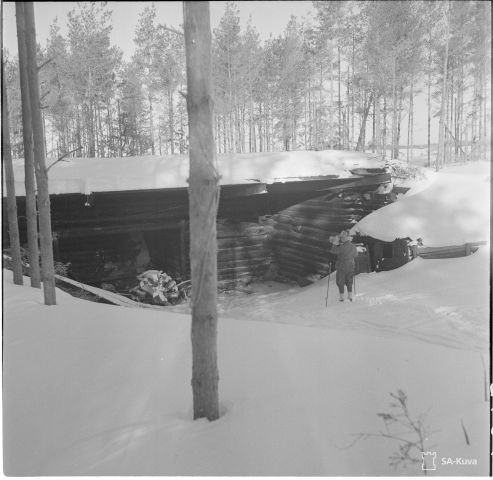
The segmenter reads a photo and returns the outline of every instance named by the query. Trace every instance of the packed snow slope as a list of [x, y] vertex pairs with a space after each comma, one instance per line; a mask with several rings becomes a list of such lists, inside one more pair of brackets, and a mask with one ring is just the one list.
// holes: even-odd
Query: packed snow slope
[[[70, 158], [59, 162], [49, 170], [49, 189], [51, 194], [63, 194], [72, 193], [89, 194], [93, 192], [170, 188], [188, 188], [189, 157], [185, 155], [169, 155], [167, 156], [154, 156], [111, 158]], [[219, 154], [215, 163], [222, 185], [253, 183], [271, 183], [277, 181], [295, 180], [305, 177], [332, 175], [339, 177], [351, 176], [349, 170], [356, 168], [383, 168], [383, 162], [366, 153], [332, 150], [325, 151], [300, 151], [242, 154]], [[14, 171], [16, 195], [25, 196], [23, 160], [15, 160]], [[53, 164], [55, 160], [50, 160], [47, 165]]]
[[[190, 315], [164, 310], [123, 308], [87, 302], [57, 291], [58, 306], [43, 306], [41, 291], [11, 284], [12, 272], [4, 272], [4, 365], [3, 388], [4, 470], [7, 475], [265, 475], [299, 476], [358, 475], [422, 475], [420, 452], [410, 451], [417, 463], [389, 467], [389, 457], [398, 450], [398, 441], [383, 436], [388, 431], [379, 413], [392, 412], [390, 393], [401, 389], [406, 393], [412, 420], [426, 413], [424, 449], [436, 452], [437, 475], [487, 475], [489, 458], [489, 407], [486, 371], [488, 367], [488, 250], [483, 248], [469, 257], [444, 260], [417, 260], [395, 271], [358, 275], [355, 302], [338, 302], [333, 282], [325, 308], [326, 279], [308, 287], [222, 298], [218, 337], [219, 387], [222, 416], [216, 422], [192, 421]], [[470, 460], [469, 464], [442, 463], [448, 458]], [[400, 434], [412, 441], [418, 440], [403, 427]]]
[[449, 167], [429, 177], [427, 181], [419, 183], [395, 202], [371, 213], [354, 226], [351, 230], [385, 241], [408, 237], [414, 240], [422, 238], [426, 246], [433, 247], [452, 245], [459, 245], [469, 242], [487, 241], [489, 237], [490, 213], [490, 162], [474, 162], [465, 165]]

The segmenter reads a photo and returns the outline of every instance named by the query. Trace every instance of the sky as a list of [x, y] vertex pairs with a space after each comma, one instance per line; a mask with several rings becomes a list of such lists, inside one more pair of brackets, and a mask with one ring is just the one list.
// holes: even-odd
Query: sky
[[[300, 18], [309, 14], [314, 14], [315, 10], [311, 2], [307, 1], [240, 1], [235, 3], [239, 10], [242, 29], [245, 28], [250, 16], [262, 39], [267, 39], [271, 33], [275, 36], [283, 31], [292, 14]], [[125, 59], [129, 60], [134, 50], [133, 37], [139, 15], [150, 2], [125, 2], [111, 1], [107, 4], [113, 12], [113, 22], [112, 43], [117, 45], [123, 50]], [[35, 10], [35, 16], [38, 42], [44, 46], [49, 33], [49, 28], [56, 16], [63, 35], [67, 35], [66, 22], [68, 12], [76, 6], [76, 2], [34, 2]], [[15, 55], [17, 51], [17, 44], [15, 22], [15, 2], [3, 2], [3, 44], [8, 50], [10, 54]], [[182, 8], [182, 2], [174, 1], [155, 2], [158, 17], [157, 21], [171, 26], [178, 27], [183, 23]], [[216, 27], [224, 13], [226, 2], [212, 1], [210, 7], [212, 28]]]

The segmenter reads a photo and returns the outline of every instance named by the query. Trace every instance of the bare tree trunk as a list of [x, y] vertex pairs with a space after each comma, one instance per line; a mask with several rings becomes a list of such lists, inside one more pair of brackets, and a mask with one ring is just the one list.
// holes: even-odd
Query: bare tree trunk
[[387, 153], [387, 102], [386, 96], [384, 96], [383, 115], [383, 124], [382, 141], [383, 157], [385, 160]]
[[428, 161], [427, 166], [431, 168], [431, 52], [430, 55], [430, 60], [428, 76], [427, 102], [427, 155]]
[[446, 39], [445, 54], [443, 72], [442, 93], [439, 126], [439, 131], [438, 150], [436, 160], [436, 172], [443, 166], [444, 161], [445, 139], [445, 120], [446, 110], [447, 88], [448, 61], [449, 45], [449, 25], [450, 3], [447, 4], [446, 23]]
[[312, 112], [311, 91], [311, 78], [309, 74], [308, 79], [308, 132], [308, 138], [309, 150], [313, 150], [313, 144], [312, 133], [313, 129], [312, 120]]
[[397, 128], [395, 145], [393, 154], [393, 158], [398, 159], [399, 155], [400, 131], [401, 133], [401, 115], [402, 111], [403, 95], [403, 88], [401, 85], [399, 92], [399, 100], [397, 112]]
[[396, 150], [395, 146], [396, 142], [397, 122], [397, 102], [396, 79], [396, 55], [394, 52], [393, 61], [393, 66], [392, 89], [392, 130], [391, 153], [391, 159], [397, 158], [394, 155]]
[[[9, 125], [8, 104], [6, 82], [2, 81], [2, 133], [3, 155], [4, 172], [5, 176], [7, 197], [7, 211], [9, 231], [10, 246], [12, 262], [13, 276], [13, 282], [17, 285], [23, 285], [23, 280], [22, 263], [20, 247], [20, 239], [17, 215], [17, 209], [15, 189], [15, 182], [11, 150]], [[4, 65], [2, 61], [2, 76], [5, 80]]]
[[483, 90], [483, 69], [481, 68], [479, 69], [478, 78], [479, 83], [478, 88], [479, 111], [478, 120], [478, 153], [477, 160], [483, 160], [484, 143], [483, 130], [483, 116], [484, 106], [485, 100]]
[[372, 153], [375, 153], [376, 139], [376, 116], [375, 99], [373, 102], [373, 106], [372, 125], [372, 144], [371, 149]]
[[149, 113], [150, 117], [149, 118], [150, 122], [149, 126], [150, 130], [150, 134], [151, 152], [152, 155], [155, 155], [154, 134], [154, 129], [153, 108], [153, 101], [152, 96], [149, 92], [148, 96], [149, 106]]
[[381, 129], [381, 123], [380, 115], [381, 117], [380, 108], [380, 99], [379, 97], [375, 99], [375, 141], [377, 149], [376, 150], [378, 155], [382, 155]]
[[341, 129], [342, 119], [342, 111], [341, 88], [341, 49], [339, 43], [337, 47], [338, 57], [338, 131], [339, 137], [338, 144], [338, 148], [341, 149], [342, 133]]
[[446, 135], [447, 153], [447, 157], [449, 162], [451, 162], [453, 155], [453, 148], [452, 143], [453, 139], [451, 133], [453, 129], [454, 105], [454, 89], [455, 85], [453, 71], [452, 69], [451, 76], [449, 93], [450, 99], [449, 104], [447, 108], [448, 112], [448, 119], [447, 121], [449, 126], [448, 129], [448, 135]]
[[98, 138], [98, 146], [99, 156], [102, 158], [106, 157], [105, 156], [105, 150], [106, 148], [104, 135], [104, 131], [101, 118], [101, 108], [98, 104], [96, 111], [98, 130], [99, 134], [97, 138]]
[[[483, 159], [488, 161], [488, 152], [491, 151], [491, 145], [488, 149], [488, 131], [490, 132], [489, 138], [491, 143], [491, 102], [487, 101], [489, 100], [488, 95], [491, 94], [491, 86], [488, 92], [488, 73], [491, 67], [491, 62], [487, 61], [487, 55], [491, 42], [488, 35], [488, 26], [490, 26], [489, 21], [491, 17], [491, 11], [488, 7], [488, 4], [482, 4], [486, 14], [483, 17], [483, 36], [484, 40], [483, 47], [484, 58], [483, 65], [483, 72], [482, 70], [484, 92], [483, 93], [483, 101], [484, 105], [483, 112], [483, 126], [484, 130], [483, 135], [484, 146], [483, 153]], [[490, 112], [488, 117], [488, 105], [490, 105]], [[488, 122], [490, 125], [489, 130], [488, 127]]]
[[169, 122], [170, 136], [170, 140], [171, 154], [174, 154], [174, 116], [173, 93], [171, 89], [171, 88], [169, 88], [168, 91], [168, 114]]
[[370, 93], [369, 97], [364, 106], [362, 121], [360, 132], [357, 143], [356, 150], [359, 151], [364, 151], [365, 149], [366, 126], [368, 116], [371, 105], [373, 101], [373, 93]]
[[409, 108], [410, 108], [411, 114], [409, 120], [410, 125], [411, 123], [411, 156], [410, 160], [412, 164], [414, 161], [414, 147], [413, 149], [414, 141], [414, 96], [413, 85], [411, 85], [411, 104]]
[[33, 2], [24, 2], [24, 18], [26, 30], [26, 44], [28, 67], [30, 102], [32, 117], [35, 170], [38, 189], [38, 201], [42, 272], [43, 282], [44, 300], [46, 305], [52, 305], [56, 304], [53, 250], [51, 223], [50, 200], [48, 186], [48, 180], [45, 162], [45, 157], [42, 120], [40, 105], [38, 77], [38, 70], [36, 62], [36, 37]]
[[16, 16], [19, 58], [20, 82], [22, 113], [23, 136], [24, 152], [24, 161], [26, 201], [26, 215], [29, 269], [31, 286], [35, 288], [41, 288], [41, 278], [39, 260], [38, 233], [36, 199], [35, 170], [34, 170], [33, 147], [30, 100], [29, 95], [27, 64], [27, 55], [25, 41], [26, 36], [24, 22], [23, 2], [16, 2]]
[[216, 217], [219, 200], [219, 175], [215, 167], [215, 155], [213, 131], [213, 99], [211, 39], [209, 2], [184, 2], [184, 13], [187, 83], [187, 106], [189, 122], [190, 150], [190, 185], [189, 189], [190, 211], [190, 255], [192, 279], [192, 341], [193, 363], [192, 383], [194, 407], [194, 419], [204, 418], [215, 421], [219, 416], [217, 351], [217, 254]]
[[412, 155], [412, 133], [413, 101], [413, 88], [414, 84], [412, 80], [411, 83], [409, 102], [409, 109], [408, 113], [407, 132], [407, 146], [406, 157], [407, 163], [410, 163]]
[[349, 147], [350, 151], [353, 147], [354, 137], [355, 126], [354, 128], [355, 108], [355, 87], [354, 89], [355, 81], [355, 76], [354, 72], [355, 66], [355, 38], [354, 31], [353, 29], [352, 38], [352, 51], [351, 70], [352, 74], [351, 85], [351, 123], [350, 142]]

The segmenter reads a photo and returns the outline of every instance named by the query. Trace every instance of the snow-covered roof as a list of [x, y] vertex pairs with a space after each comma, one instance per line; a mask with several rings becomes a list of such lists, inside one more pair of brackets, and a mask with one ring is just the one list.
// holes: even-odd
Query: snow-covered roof
[[414, 240], [421, 237], [426, 246], [435, 247], [449, 245], [460, 245], [468, 242], [489, 241], [490, 209], [490, 164], [486, 162], [476, 162], [462, 166], [450, 167], [434, 175], [430, 175], [428, 179], [418, 184], [395, 202], [373, 212], [354, 226], [351, 231], [386, 241], [409, 237]]
[[[170, 188], [183, 188], [188, 186], [187, 180], [189, 175], [189, 157], [184, 155], [113, 158], [70, 158], [53, 165], [49, 170], [49, 189], [51, 194], [82, 193], [137, 190], [144, 190]], [[217, 168], [221, 177], [221, 185], [230, 185], [252, 183], [272, 183], [278, 181], [302, 180], [307, 177], [333, 175], [340, 178], [352, 176], [349, 170], [356, 168], [383, 168], [383, 162], [362, 152], [327, 150], [329, 151], [302, 151], [242, 154], [221, 154], [217, 156]], [[16, 182], [16, 195], [25, 196], [23, 160], [16, 160], [13, 168]], [[48, 160], [47, 165], [53, 164], [54, 160]]]

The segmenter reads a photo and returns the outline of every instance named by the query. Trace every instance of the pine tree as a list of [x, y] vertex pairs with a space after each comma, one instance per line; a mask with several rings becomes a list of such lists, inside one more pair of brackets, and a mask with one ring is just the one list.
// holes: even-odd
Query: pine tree
[[29, 92], [29, 84], [27, 66], [27, 53], [25, 41], [25, 31], [23, 6], [21, 2], [16, 2], [16, 20], [18, 36], [19, 66], [20, 86], [22, 102], [22, 120], [23, 132], [25, 187], [26, 220], [28, 247], [28, 257], [31, 286], [37, 288], [41, 288], [41, 276], [39, 262], [38, 229], [38, 217], [36, 203], [36, 196], [35, 173], [33, 151], [33, 136], [31, 120], [32, 119]]
[[219, 175], [215, 168], [215, 152], [213, 126], [212, 47], [209, 8], [208, 2], [184, 2], [187, 87], [187, 102], [190, 136], [190, 186], [189, 190], [190, 210], [190, 255], [192, 278], [192, 339], [193, 367], [192, 382], [194, 406], [194, 419], [205, 418], [212, 421], [219, 418], [217, 353], [217, 258], [216, 217], [219, 200]]
[[[111, 13], [104, 4], [98, 6], [95, 2], [89, 3], [80, 3], [77, 7], [68, 13], [68, 32], [70, 52], [71, 79], [75, 89], [74, 96], [78, 112], [76, 123], [78, 146], [83, 147], [86, 155], [93, 157], [104, 150], [98, 119], [101, 109], [105, 106], [107, 98], [114, 95], [116, 75], [121, 64], [122, 53], [120, 49], [110, 45], [111, 19]], [[83, 136], [87, 137], [87, 142], [83, 146], [81, 140]]]
[[[44, 144], [44, 136], [39, 92], [38, 73], [38, 66], [36, 62], [36, 37], [34, 13], [34, 7], [32, 2], [24, 2], [24, 9], [25, 40], [27, 55], [27, 64], [30, 105], [32, 117], [33, 145], [36, 179], [38, 191], [39, 231], [40, 235], [41, 267], [43, 284], [44, 300], [46, 305], [56, 305], [55, 279], [51, 223], [50, 201]], [[17, 33], [23, 35], [22, 31]]]
[[[8, 108], [8, 100], [7, 96], [6, 83], [2, 81], [2, 135], [3, 157], [3, 163], [6, 183], [7, 199], [7, 209], [9, 230], [10, 248], [12, 261], [13, 277], [14, 284], [19, 285], [23, 285], [23, 277], [20, 244], [20, 240], [17, 216], [17, 209], [15, 189], [15, 182], [13, 166], [10, 145], [9, 119]], [[5, 78], [4, 62], [2, 60], [2, 77]]]

